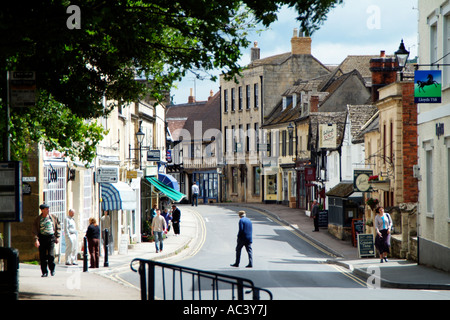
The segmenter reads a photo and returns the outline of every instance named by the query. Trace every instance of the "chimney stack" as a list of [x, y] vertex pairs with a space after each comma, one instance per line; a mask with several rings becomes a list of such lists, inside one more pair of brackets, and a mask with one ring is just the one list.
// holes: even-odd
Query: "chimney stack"
[[319, 102], [319, 96], [311, 96], [310, 99], [310, 113], [314, 112], [318, 112]]
[[256, 40], [254, 43], [254, 47], [251, 48], [251, 62], [253, 62], [255, 60], [259, 60], [260, 58], [260, 48], [258, 48], [258, 43]]
[[304, 37], [302, 33], [301, 33], [299, 38], [298, 34], [298, 30], [294, 27], [293, 36], [291, 39], [291, 53], [293, 54], [297, 54], [310, 55], [311, 53], [311, 43], [312, 41], [310, 37]]
[[383, 87], [389, 84], [394, 83], [397, 79], [398, 63], [396, 57], [386, 57], [385, 51], [380, 51], [380, 58], [372, 58], [370, 61], [370, 70], [372, 73], [372, 89], [371, 93], [372, 99], [372, 103], [374, 103], [378, 100], [379, 96], [378, 90]]
[[196, 101], [195, 102], [195, 97], [193, 95], [193, 90], [194, 89], [190, 88], [190, 96], [188, 98], [188, 103], [195, 103]]

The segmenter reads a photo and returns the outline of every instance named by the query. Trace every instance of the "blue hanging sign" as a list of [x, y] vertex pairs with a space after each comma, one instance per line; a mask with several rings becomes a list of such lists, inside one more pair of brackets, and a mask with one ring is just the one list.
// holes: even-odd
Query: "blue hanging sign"
[[441, 103], [442, 74], [441, 70], [416, 70], [414, 78], [414, 95], [415, 103]]

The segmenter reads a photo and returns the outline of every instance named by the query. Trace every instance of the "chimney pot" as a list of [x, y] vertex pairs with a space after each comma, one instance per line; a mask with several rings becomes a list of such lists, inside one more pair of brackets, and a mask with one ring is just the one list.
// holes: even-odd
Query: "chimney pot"
[[254, 41], [254, 47], [251, 48], [251, 62], [255, 60], [259, 60], [260, 58], [260, 48], [258, 48], [258, 42], [256, 41]]

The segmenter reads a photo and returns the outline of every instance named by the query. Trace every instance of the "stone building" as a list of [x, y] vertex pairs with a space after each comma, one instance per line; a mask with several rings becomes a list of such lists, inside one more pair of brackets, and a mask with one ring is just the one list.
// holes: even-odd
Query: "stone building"
[[[430, 265], [450, 272], [450, 198], [449, 194], [450, 186], [450, 84], [450, 57], [448, 53], [450, 49], [449, 31], [450, 27], [450, 6], [449, 1], [439, 0], [418, 0], [419, 14], [419, 70], [442, 70], [441, 97], [441, 103], [419, 103], [417, 124], [418, 136], [418, 153], [419, 183], [418, 232], [418, 263]], [[445, 65], [443, 66], [429, 66], [433, 63]]]
[[[291, 43], [291, 52], [260, 59], [260, 51], [256, 43], [251, 55], [252, 60], [242, 72], [242, 76], [238, 77], [238, 82], [226, 81], [222, 75], [220, 80], [221, 90], [221, 130], [223, 134], [224, 173], [224, 183], [225, 201], [261, 202], [265, 200], [265, 191], [268, 187], [272, 188], [276, 185], [276, 181], [268, 181], [265, 186], [261, 177], [263, 163], [262, 158], [267, 156], [267, 137], [260, 129], [267, 117], [278, 104], [283, 93], [299, 79], [311, 79], [329, 73], [329, 69], [311, 55], [311, 38], [299, 36], [295, 28]], [[273, 170], [278, 170], [278, 161], [272, 158]]]

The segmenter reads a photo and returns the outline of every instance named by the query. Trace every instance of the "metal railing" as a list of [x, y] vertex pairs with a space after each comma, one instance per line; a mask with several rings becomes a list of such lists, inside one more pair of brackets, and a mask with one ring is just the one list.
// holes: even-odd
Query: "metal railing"
[[[272, 294], [269, 290], [256, 287], [251, 280], [239, 277], [231, 276], [208, 271], [168, 264], [155, 261], [136, 258], [131, 262], [130, 266], [132, 270], [140, 275], [141, 297], [142, 300], [183, 300], [187, 299], [196, 300], [245, 300], [245, 295], [251, 293], [251, 300], [261, 300], [261, 293], [266, 300], [273, 300]], [[136, 270], [133, 265], [135, 262], [139, 262], [139, 268]]]

